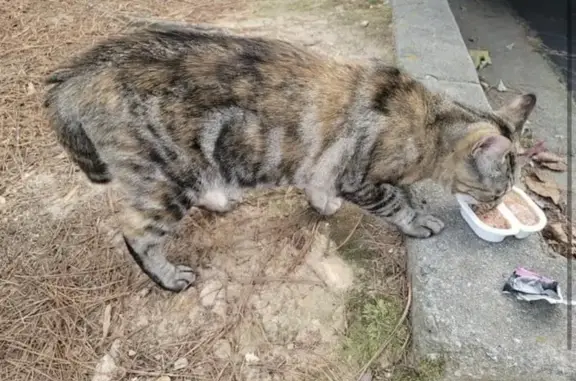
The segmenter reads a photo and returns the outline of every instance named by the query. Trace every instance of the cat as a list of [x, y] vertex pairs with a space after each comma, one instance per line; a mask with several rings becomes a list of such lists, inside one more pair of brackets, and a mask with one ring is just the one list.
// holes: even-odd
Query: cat
[[165, 241], [192, 206], [222, 213], [230, 211], [241, 201], [242, 191], [254, 187], [292, 185], [303, 190], [311, 207], [326, 217], [334, 214], [347, 201], [392, 224], [409, 237], [427, 238], [445, 229], [442, 220], [414, 208], [409, 197], [410, 184], [429, 178], [445, 186], [450, 192], [464, 194], [479, 202], [498, 202], [517, 180], [519, 171], [518, 148], [520, 130], [537, 102], [535, 94], [521, 94], [497, 111], [485, 112], [431, 91], [401, 69], [374, 59], [358, 62], [332, 59], [282, 40], [251, 37], [185, 26], [161, 26], [143, 28], [105, 40], [54, 70], [48, 77], [45, 104], [47, 116], [60, 144], [92, 183], [117, 185], [127, 199], [122, 230], [127, 249], [144, 273], [162, 288], [175, 292], [187, 289], [197, 278], [191, 266], [170, 263], [164, 252]]

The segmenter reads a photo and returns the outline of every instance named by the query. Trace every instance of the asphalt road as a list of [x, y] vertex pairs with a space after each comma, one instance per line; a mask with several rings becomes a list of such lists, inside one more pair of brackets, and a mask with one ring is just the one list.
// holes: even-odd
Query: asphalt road
[[[540, 38], [545, 46], [546, 55], [556, 66], [565, 82], [568, 76], [568, 57], [567, 52], [569, 41], [572, 46], [572, 71], [571, 80], [573, 92], [576, 93], [576, 50], [576, 0], [555, 0], [551, 1], [533, 0], [506, 0], [514, 10]], [[572, 39], [568, 38], [567, 29], [568, 16], [572, 18]], [[567, 8], [567, 3], [572, 1], [572, 14], [568, 15]]]

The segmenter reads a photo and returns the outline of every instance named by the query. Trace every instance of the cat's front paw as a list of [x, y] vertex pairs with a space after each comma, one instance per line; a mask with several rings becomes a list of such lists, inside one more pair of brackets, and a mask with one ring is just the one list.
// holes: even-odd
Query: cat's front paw
[[332, 196], [322, 192], [310, 190], [306, 192], [308, 200], [310, 206], [320, 214], [324, 216], [330, 216], [334, 214], [342, 207], [343, 201], [341, 198]]
[[176, 265], [171, 267], [170, 271], [164, 272], [165, 273], [155, 274], [158, 279], [155, 279], [157, 283], [167, 290], [174, 292], [180, 292], [185, 290], [191, 286], [195, 282], [196, 276], [192, 268], [184, 265]]
[[443, 230], [445, 226], [442, 220], [438, 218], [428, 214], [418, 214], [412, 222], [411, 224], [401, 229], [406, 234], [413, 237], [420, 238], [426, 238], [430, 237], [439, 233]]
[[327, 200], [323, 207], [319, 207], [315, 208], [317, 212], [324, 216], [330, 216], [334, 214], [342, 207], [343, 201], [341, 198], [333, 197], [329, 198], [327, 198]]

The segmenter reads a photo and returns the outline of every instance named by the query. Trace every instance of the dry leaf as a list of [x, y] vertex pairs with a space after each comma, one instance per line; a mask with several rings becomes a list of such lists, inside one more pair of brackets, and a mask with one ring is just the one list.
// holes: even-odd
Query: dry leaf
[[111, 304], [108, 304], [105, 308], [104, 312], [103, 321], [103, 329], [102, 340], [104, 340], [108, 335], [110, 327], [111, 321]]
[[561, 162], [541, 162], [540, 165], [554, 171], [560, 172], [564, 172], [567, 171], [567, 166], [565, 163]]
[[550, 182], [554, 183], [556, 181], [555, 180], [551, 173], [550, 173], [545, 170], [538, 168], [532, 168], [532, 173], [536, 178], [542, 182], [547, 183], [545, 182]]
[[566, 162], [564, 158], [560, 156], [549, 151], [540, 151], [535, 155], [533, 156], [533, 160], [539, 163], [546, 162], [560, 162], [564, 163]]
[[475, 67], [478, 71], [482, 69], [486, 66], [492, 64], [491, 58], [488, 50], [469, 50], [469, 54], [473, 61]]
[[553, 239], [559, 242], [564, 243], [568, 243], [568, 237], [565, 232], [561, 223], [553, 223], [548, 225], [547, 224], [546, 231], [550, 234]]
[[79, 185], [76, 185], [72, 190], [68, 192], [68, 193], [62, 200], [65, 202], [69, 202], [74, 196], [77, 192], [80, 187]]
[[527, 149], [525, 149], [521, 147], [518, 152], [520, 156], [526, 156], [530, 158], [542, 152], [544, 152], [547, 150], [544, 146], [544, 141], [538, 141], [537, 143]]
[[526, 185], [531, 191], [543, 197], [550, 198], [557, 206], [560, 200], [560, 191], [556, 183], [550, 182], [542, 182], [535, 178], [531, 176], [525, 179]]

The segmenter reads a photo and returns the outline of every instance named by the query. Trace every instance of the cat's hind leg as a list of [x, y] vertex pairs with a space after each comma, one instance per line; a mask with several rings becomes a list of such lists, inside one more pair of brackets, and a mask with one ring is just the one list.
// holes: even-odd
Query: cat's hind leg
[[160, 184], [152, 190], [148, 189], [136, 194], [125, 208], [122, 229], [125, 243], [129, 252], [142, 271], [159, 286], [164, 289], [175, 292], [183, 291], [193, 284], [196, 277], [192, 268], [186, 265], [174, 264], [166, 258], [165, 247], [166, 241], [191, 206], [191, 200], [183, 194]]

